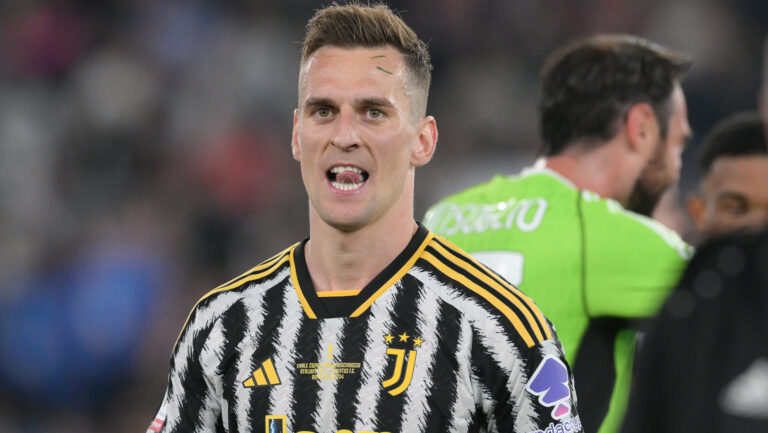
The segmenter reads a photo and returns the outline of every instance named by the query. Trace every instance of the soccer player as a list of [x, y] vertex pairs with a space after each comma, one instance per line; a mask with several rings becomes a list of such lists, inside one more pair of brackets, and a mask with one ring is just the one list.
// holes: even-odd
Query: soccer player
[[332, 433], [369, 432], [506, 432], [581, 431], [570, 369], [552, 327], [530, 299], [462, 251], [414, 221], [413, 206], [415, 168], [430, 161], [438, 135], [434, 118], [425, 114], [431, 67], [426, 45], [386, 6], [335, 5], [319, 10], [308, 23], [303, 48], [291, 149], [300, 166], [309, 201], [309, 238], [290, 247], [202, 297], [190, 314], [173, 349], [167, 392], [148, 433], [202, 432]]
[[575, 377], [580, 400], [580, 415], [586, 432], [614, 432], [619, 428], [628, 396], [636, 335], [634, 320], [653, 316], [682, 272], [691, 254], [691, 248], [669, 229], [629, 208], [649, 215], [663, 192], [678, 180], [682, 147], [690, 132], [680, 79], [689, 66], [687, 58], [646, 40], [626, 35], [597, 35], [573, 43], [553, 53], [542, 68], [540, 126], [545, 158], [515, 177], [500, 176], [444, 199], [428, 211], [424, 224], [459, 245], [531, 295], [556, 327]]
[[768, 145], [766, 138], [765, 127], [758, 112], [747, 112], [733, 115], [718, 122], [705, 140], [700, 151], [701, 180], [697, 191], [687, 200], [686, 207], [697, 228], [706, 236], [718, 235], [729, 231], [760, 228], [768, 225]]

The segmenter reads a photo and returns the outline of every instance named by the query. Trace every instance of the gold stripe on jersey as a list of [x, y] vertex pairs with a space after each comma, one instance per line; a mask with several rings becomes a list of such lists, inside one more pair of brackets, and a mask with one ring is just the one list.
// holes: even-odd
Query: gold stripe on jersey
[[[298, 244], [298, 242], [285, 250], [253, 268], [240, 276], [208, 292], [197, 301], [190, 312], [174, 345], [174, 352], [180, 338], [190, 319], [192, 314], [201, 302], [211, 296], [217, 293], [230, 290], [242, 286], [248, 282], [262, 278], [272, 273], [292, 257], [293, 251]], [[259, 272], [265, 269], [263, 272]]]
[[339, 297], [356, 296], [362, 291], [358, 289], [359, 290], [345, 290], [323, 291], [316, 291], [317, 296], [321, 298], [332, 297]]
[[292, 248], [290, 255], [290, 274], [292, 283], [295, 290], [302, 306], [307, 316], [311, 319], [317, 319], [317, 317], [307, 301], [299, 284], [299, 281], [296, 272], [296, 265], [294, 255], [294, 251]]
[[206, 294], [204, 297], [206, 297], [220, 288], [225, 287], [237, 282], [241, 279], [247, 276], [252, 273], [260, 270], [270, 266], [279, 260], [283, 256], [293, 249], [297, 244], [295, 244], [278, 253], [257, 265], [253, 268], [240, 275], [225, 283], [218, 286]]
[[404, 265], [368, 299], [359, 306], [349, 317], [357, 317], [369, 308], [372, 303], [385, 292], [390, 287], [398, 281], [402, 279], [405, 274], [409, 271], [422, 254], [427, 246], [431, 241], [434, 236], [434, 234], [430, 231], [417, 249]]
[[[503, 279], [495, 277], [493, 272], [469, 254], [460, 254], [463, 261], [470, 261], [485, 272], [485, 274], [481, 273], [473, 268], [460, 265], [461, 267], [472, 271], [473, 275], [492, 279], [497, 285], [501, 285], [511, 292], [518, 296], [510, 298], [506, 291], [497, 289], [516, 304], [524, 313], [536, 332], [537, 336], [542, 337], [535, 325], [534, 320], [526, 310], [520, 307], [516, 300], [520, 299], [534, 312], [539, 324], [546, 334], [546, 339], [550, 339], [553, 337], [546, 318], [536, 304], [527, 296], [513, 285]], [[436, 236], [436, 240], [443, 243], [449, 247], [459, 255], [458, 252], [463, 250], [448, 240], [440, 236]], [[440, 246], [437, 250], [444, 254], [445, 249]], [[438, 245], [437, 242], [433, 242], [433, 246]], [[494, 288], [498, 287], [494, 284]]]
[[452, 269], [445, 264], [438, 258], [426, 250], [422, 257], [437, 269], [448, 277], [458, 282], [482, 297], [504, 314], [523, 339], [528, 347], [532, 347], [536, 344], [518, 316], [511, 308], [502, 301], [487, 290], [469, 279], [465, 276]]

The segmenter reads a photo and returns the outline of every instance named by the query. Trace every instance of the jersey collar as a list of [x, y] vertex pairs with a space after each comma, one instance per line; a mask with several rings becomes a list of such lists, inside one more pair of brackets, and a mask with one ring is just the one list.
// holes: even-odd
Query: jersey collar
[[521, 176], [526, 176], [538, 174], [542, 174], [547, 175], [554, 178], [558, 180], [564, 184], [574, 189], [578, 189], [574, 183], [559, 173], [547, 167], [546, 166], [546, 158], [539, 158], [530, 166], [523, 169], [520, 173]]
[[396, 258], [363, 288], [358, 292], [331, 293], [332, 296], [318, 296], [309, 274], [305, 259], [304, 250], [308, 239], [304, 240], [291, 251], [290, 261], [291, 267], [291, 281], [307, 316], [311, 319], [341, 317], [356, 317], [368, 310], [372, 303], [405, 275], [418, 259], [434, 235], [424, 226], [420, 222], [415, 233], [407, 245]]

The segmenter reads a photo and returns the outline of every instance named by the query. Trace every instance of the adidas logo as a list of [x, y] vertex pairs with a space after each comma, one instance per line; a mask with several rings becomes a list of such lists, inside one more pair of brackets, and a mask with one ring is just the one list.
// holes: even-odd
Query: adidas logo
[[265, 386], [278, 385], [281, 383], [271, 358], [270, 358], [262, 363], [262, 367], [255, 370], [249, 378], [242, 382], [244, 387], [248, 388], [256, 386]]

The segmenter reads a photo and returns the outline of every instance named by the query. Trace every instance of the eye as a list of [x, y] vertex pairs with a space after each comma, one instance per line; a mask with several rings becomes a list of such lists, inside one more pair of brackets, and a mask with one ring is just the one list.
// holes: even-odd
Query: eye
[[370, 119], [379, 119], [384, 116], [384, 114], [381, 110], [374, 108], [372, 108], [368, 110], [367, 115]]
[[315, 114], [321, 118], [327, 118], [331, 116], [332, 112], [329, 108], [325, 107], [320, 107], [315, 110]]
[[748, 203], [744, 199], [734, 198], [728, 198], [723, 200], [718, 203], [718, 208], [722, 211], [729, 214], [736, 215], [740, 215], [744, 214], [748, 211], [749, 207]]

